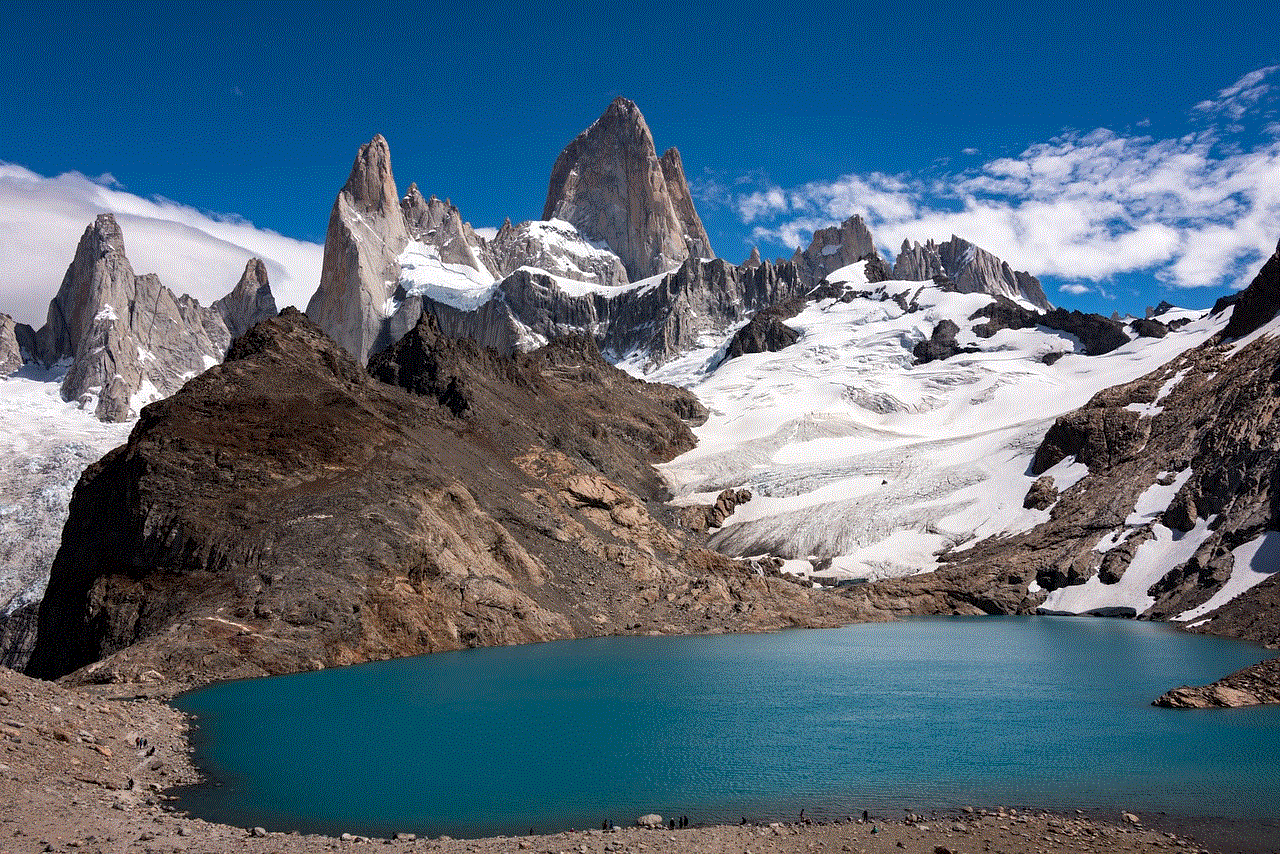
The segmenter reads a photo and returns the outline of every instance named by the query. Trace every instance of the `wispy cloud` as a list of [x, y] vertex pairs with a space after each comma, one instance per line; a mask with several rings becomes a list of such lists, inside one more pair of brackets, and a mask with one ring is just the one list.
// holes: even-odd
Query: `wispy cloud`
[[895, 252], [902, 241], [962, 235], [1022, 269], [1073, 281], [1065, 290], [1105, 281], [1122, 272], [1150, 271], [1169, 286], [1194, 287], [1242, 283], [1273, 250], [1280, 235], [1280, 125], [1269, 111], [1276, 89], [1273, 80], [1280, 65], [1256, 70], [1190, 110], [1194, 128], [1175, 139], [1123, 134], [1106, 129], [1070, 133], [1028, 147], [1017, 156], [992, 159], [973, 169], [926, 177], [910, 175], [849, 175], [790, 188], [766, 186], [736, 193], [734, 207], [743, 223], [752, 226], [751, 240], [793, 246], [805, 244], [813, 231], [860, 213], [884, 248]]
[[113, 212], [120, 224], [129, 261], [137, 273], [154, 272], [175, 293], [189, 293], [206, 305], [232, 290], [250, 256], [264, 259], [277, 305], [304, 307], [319, 282], [322, 247], [258, 228], [235, 215], [214, 215], [164, 199], [147, 199], [127, 192], [109, 173], [92, 179], [75, 172], [48, 178], [17, 165], [0, 162], [0, 301], [0, 310], [37, 327], [44, 322], [49, 300], [55, 295], [85, 227], [100, 213]]
[[1092, 289], [1082, 284], [1076, 283], [1068, 283], [1059, 286], [1058, 290], [1070, 294], [1078, 296], [1083, 294], [1090, 293]]

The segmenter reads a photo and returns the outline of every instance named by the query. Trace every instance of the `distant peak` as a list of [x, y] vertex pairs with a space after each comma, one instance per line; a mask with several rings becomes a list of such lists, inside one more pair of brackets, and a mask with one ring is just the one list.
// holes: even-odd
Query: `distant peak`
[[371, 140], [360, 148], [343, 191], [359, 206], [367, 210], [379, 210], [384, 212], [397, 205], [398, 201], [391, 165], [391, 160], [388, 143], [381, 134], [376, 134]]
[[247, 263], [244, 272], [240, 281], [240, 286], [247, 286], [251, 284], [256, 288], [260, 286], [269, 284], [267, 270], [263, 261], [258, 258], [251, 258]]

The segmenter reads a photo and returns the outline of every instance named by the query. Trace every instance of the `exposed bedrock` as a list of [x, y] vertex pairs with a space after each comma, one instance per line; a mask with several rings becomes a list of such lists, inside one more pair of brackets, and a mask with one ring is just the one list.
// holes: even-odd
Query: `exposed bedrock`
[[572, 339], [511, 359], [441, 335], [429, 314], [401, 343], [374, 362], [374, 371], [397, 384], [379, 382], [297, 311], [288, 310], [238, 338], [225, 362], [191, 381], [179, 393], [146, 409], [127, 443], [90, 467], [79, 482], [40, 615], [30, 674], [84, 681], [163, 679], [185, 682], [286, 672], [445, 649], [631, 631], [689, 632], [836, 624], [850, 619], [851, 605], [725, 558], [688, 540], [671, 518], [662, 482], [652, 467], [693, 444], [684, 418], [700, 410], [686, 391], [641, 383], [603, 362], [590, 339]]
[[48, 367], [61, 360], [71, 361], [62, 384], [62, 396], [92, 410], [104, 421], [126, 421], [147, 403], [174, 392], [188, 379], [221, 360], [232, 337], [227, 322], [239, 325], [274, 313], [274, 304], [262, 262], [251, 258], [241, 280], [230, 294], [206, 309], [188, 295], [176, 296], [153, 274], [135, 275], [126, 256], [123, 234], [112, 214], [102, 214], [86, 229], [56, 296], [50, 302], [46, 324], [34, 336], [32, 356]]
[[632, 281], [674, 269], [687, 259], [713, 258], [709, 238], [693, 206], [678, 151], [671, 149], [659, 159], [647, 124], [635, 103], [619, 96], [609, 106], [601, 117], [566, 146], [554, 163], [542, 216], [542, 220], [561, 219], [573, 224], [585, 238], [604, 242], [621, 260]]

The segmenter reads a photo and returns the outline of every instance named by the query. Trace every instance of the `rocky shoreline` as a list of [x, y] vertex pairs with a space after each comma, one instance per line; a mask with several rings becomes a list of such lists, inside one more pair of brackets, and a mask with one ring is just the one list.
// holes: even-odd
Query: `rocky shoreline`
[[534, 854], [714, 854], [731, 851], [758, 854], [899, 854], [960, 854], [964, 852], [1146, 852], [1162, 850], [1224, 854], [1262, 854], [1272, 851], [1280, 824], [1228, 819], [1201, 819], [1129, 814], [1059, 814], [1033, 809], [971, 809], [922, 816], [905, 809], [901, 815], [792, 820], [731, 826], [697, 826], [675, 830], [636, 827], [482, 839], [419, 838], [405, 832], [392, 839], [373, 839], [347, 834], [337, 837], [283, 833], [211, 823], [173, 810], [168, 790], [200, 779], [189, 758], [188, 719], [164, 701], [180, 687], [161, 683], [65, 687], [0, 668], [0, 852], [81, 852], [85, 854], [185, 852], [295, 852], [359, 850], [376, 844], [377, 850], [471, 854], [528, 851]]

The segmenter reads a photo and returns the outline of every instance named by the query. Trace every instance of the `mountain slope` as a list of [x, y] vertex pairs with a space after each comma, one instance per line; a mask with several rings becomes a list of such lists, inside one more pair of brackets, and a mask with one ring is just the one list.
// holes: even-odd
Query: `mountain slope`
[[[1028, 472], [1036, 449], [1055, 417], [1087, 402], [1100, 389], [1134, 379], [1208, 339], [1222, 325], [1220, 319], [1195, 319], [1161, 339], [1137, 338], [1116, 349], [1099, 356], [1086, 355], [1089, 345], [1072, 334], [1039, 326], [1004, 328], [990, 321], [997, 299], [914, 282], [867, 282], [862, 263], [837, 272], [786, 325], [800, 332], [798, 342], [777, 352], [747, 354], [722, 363], [719, 342], [647, 373], [647, 378], [681, 385], [695, 392], [713, 414], [697, 431], [699, 446], [662, 467], [680, 502], [707, 502], [724, 489], [749, 489], [754, 497], [735, 511], [713, 535], [712, 544], [732, 555], [769, 553], [798, 562], [791, 566], [834, 579], [899, 576], [935, 568], [938, 550], [991, 535], [1026, 530], [1049, 518], [1047, 510], [1023, 507], [1025, 495], [1036, 479]], [[957, 348], [951, 356], [919, 364], [915, 350], [947, 323], [954, 325]], [[1082, 477], [1085, 467], [1067, 462], [1049, 471], [1060, 490]]]
[[283, 672], [461, 647], [630, 631], [722, 631], [844, 622], [850, 607], [698, 547], [667, 523], [647, 455], [662, 458], [692, 442], [681, 417], [699, 409], [686, 392], [641, 384], [603, 362], [588, 341], [568, 342], [510, 359], [442, 336], [429, 315], [373, 368], [414, 392], [379, 382], [297, 312], [288, 310], [238, 339], [226, 361], [188, 383], [177, 395], [147, 408], [127, 443], [90, 468], [78, 485], [44, 601], [29, 672], [50, 679], [78, 669], [77, 680], [196, 680]]

